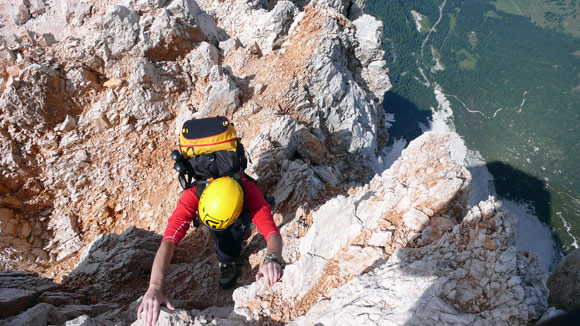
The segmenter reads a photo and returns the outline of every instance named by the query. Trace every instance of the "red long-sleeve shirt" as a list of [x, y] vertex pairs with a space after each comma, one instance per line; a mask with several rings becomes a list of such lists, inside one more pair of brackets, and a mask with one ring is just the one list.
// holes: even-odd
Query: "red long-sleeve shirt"
[[[265, 200], [259, 188], [252, 182], [248, 180], [241, 174], [245, 192], [244, 205], [257, 228], [259, 233], [263, 235], [267, 241], [272, 234], [280, 234], [279, 230], [274, 222], [270, 206]], [[197, 214], [199, 200], [196, 193], [195, 186], [184, 191], [177, 204], [177, 206], [169, 220], [162, 241], [170, 240], [174, 242], [176, 246], [185, 235], [189, 228], [192, 221]]]

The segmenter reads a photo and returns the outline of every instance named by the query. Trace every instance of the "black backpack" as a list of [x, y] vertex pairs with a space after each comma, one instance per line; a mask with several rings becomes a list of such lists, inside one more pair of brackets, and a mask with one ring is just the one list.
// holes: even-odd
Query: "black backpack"
[[[238, 137], [233, 124], [224, 116], [189, 120], [184, 123], [181, 131], [179, 149], [172, 152], [172, 157], [175, 162], [173, 167], [178, 173], [178, 177], [181, 187], [185, 190], [196, 185], [196, 193], [199, 198], [207, 185], [214, 179], [224, 176], [228, 176], [235, 179], [245, 191], [240, 175], [240, 171], [249, 180], [257, 185], [257, 181], [245, 173], [248, 161], [245, 150]], [[272, 208], [276, 204], [273, 197], [263, 195]]]
[[244, 148], [238, 138], [233, 124], [224, 116], [208, 118], [189, 120], [184, 123], [180, 134], [180, 149], [172, 151], [172, 157], [175, 161], [174, 168], [179, 174], [179, 182], [184, 190], [194, 186], [197, 182], [211, 180], [224, 176], [229, 176], [239, 180], [239, 172], [244, 170], [248, 166]]

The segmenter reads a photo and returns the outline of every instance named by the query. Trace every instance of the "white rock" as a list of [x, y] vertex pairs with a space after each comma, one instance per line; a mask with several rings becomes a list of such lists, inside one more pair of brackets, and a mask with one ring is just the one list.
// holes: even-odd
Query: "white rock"
[[369, 15], [364, 15], [352, 22], [356, 28], [355, 34], [359, 42], [359, 47], [356, 48], [355, 52], [364, 68], [374, 61], [379, 61], [383, 59], [384, 52], [382, 44], [383, 26], [382, 21], [378, 20], [374, 17]]
[[100, 39], [105, 41], [111, 53], [114, 58], [119, 56], [127, 51], [131, 50], [136, 43], [139, 33], [139, 16], [132, 10], [124, 6], [118, 5], [111, 5], [108, 9], [103, 21], [102, 32]]
[[9, 10], [9, 14], [13, 22], [18, 25], [22, 25], [26, 23], [31, 17], [30, 12], [26, 4], [28, 2], [24, 0], [14, 0], [10, 5]]
[[405, 225], [414, 231], [421, 231], [426, 227], [429, 222], [429, 217], [421, 211], [415, 209], [411, 209], [403, 215], [403, 220], [405, 223]]

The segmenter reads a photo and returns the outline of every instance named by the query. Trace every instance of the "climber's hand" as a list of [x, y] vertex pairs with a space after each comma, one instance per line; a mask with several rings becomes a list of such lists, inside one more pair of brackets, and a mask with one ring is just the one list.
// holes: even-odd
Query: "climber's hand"
[[279, 264], [273, 261], [268, 260], [263, 263], [258, 272], [256, 276], [256, 281], [263, 277], [265, 285], [271, 286], [277, 282], [281, 278], [282, 268]]
[[150, 286], [144, 297], [138, 310], [137, 316], [139, 320], [143, 319], [146, 326], [151, 326], [156, 323], [158, 318], [161, 305], [165, 305], [169, 310], [173, 311], [175, 309], [159, 287]]

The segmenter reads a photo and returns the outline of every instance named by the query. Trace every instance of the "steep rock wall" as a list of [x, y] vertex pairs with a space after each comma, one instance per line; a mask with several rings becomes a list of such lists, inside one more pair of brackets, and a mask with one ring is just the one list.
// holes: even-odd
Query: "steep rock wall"
[[[46, 276], [59, 278], [72, 270], [78, 261], [81, 248], [105, 232], [122, 232], [132, 225], [149, 230], [162, 231], [180, 193], [168, 154], [177, 144], [177, 131], [186, 118], [225, 114], [233, 120], [254, 162], [247, 171], [257, 178], [264, 191], [275, 196], [279, 205], [279, 219], [292, 219], [294, 207], [301, 205], [315, 207], [334, 194], [345, 191], [342, 185], [371, 177], [370, 161], [385, 143], [387, 138], [380, 101], [390, 85], [386, 73], [361, 75], [370, 65], [383, 66], [380, 33], [382, 25], [369, 16], [358, 16], [374, 23], [359, 29], [337, 10], [322, 1], [301, 7], [286, 1], [271, 3], [268, 11], [260, 2], [196, 2], [192, 0], [156, 1], [96, 2], [48, 2], [43, 11], [20, 26], [6, 24], [0, 41], [2, 172], [1, 222], [3, 226], [1, 245], [3, 266], [42, 272]], [[47, 33], [50, 18], [68, 27]], [[239, 21], [241, 17], [249, 19], [247, 27], [238, 29], [231, 22]], [[373, 36], [377, 46], [368, 46]]]

